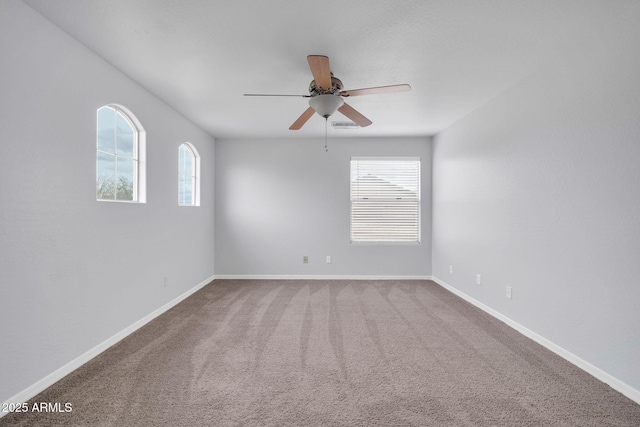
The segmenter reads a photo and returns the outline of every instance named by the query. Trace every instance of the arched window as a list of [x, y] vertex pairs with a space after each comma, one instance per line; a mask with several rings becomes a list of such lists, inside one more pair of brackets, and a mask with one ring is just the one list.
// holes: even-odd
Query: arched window
[[179, 149], [178, 180], [178, 204], [181, 206], [200, 206], [200, 157], [194, 146], [187, 142], [180, 145]]
[[96, 196], [97, 200], [145, 202], [144, 145], [144, 131], [136, 118], [122, 107], [114, 105], [106, 105], [97, 110]]

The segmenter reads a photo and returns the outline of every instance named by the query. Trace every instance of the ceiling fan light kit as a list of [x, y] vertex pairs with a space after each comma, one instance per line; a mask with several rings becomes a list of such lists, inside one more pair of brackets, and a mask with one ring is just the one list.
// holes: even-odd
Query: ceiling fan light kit
[[315, 112], [326, 119], [332, 115], [344, 104], [344, 100], [340, 97], [335, 95], [329, 94], [322, 94], [310, 98], [309, 102], [309, 106], [315, 110]]
[[326, 120], [338, 111], [354, 122], [358, 128], [369, 126], [372, 122], [344, 101], [344, 97], [409, 91], [411, 87], [407, 84], [403, 84], [348, 90], [343, 90], [342, 81], [334, 76], [330, 70], [329, 57], [320, 55], [308, 55], [307, 60], [314, 78], [309, 85], [309, 95], [303, 95], [245, 94], [245, 96], [298, 96], [310, 98], [309, 103], [309, 108], [290, 126], [289, 130], [299, 130], [310, 118], [314, 112], [318, 114]]

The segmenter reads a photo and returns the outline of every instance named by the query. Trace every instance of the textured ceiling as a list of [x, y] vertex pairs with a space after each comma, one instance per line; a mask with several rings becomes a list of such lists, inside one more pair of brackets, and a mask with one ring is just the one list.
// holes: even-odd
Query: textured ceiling
[[[425, 0], [407, 1], [369, 0], [311, 1], [307, 0], [23, 0], [27, 4], [211, 134], [216, 137], [280, 137], [324, 135], [324, 120], [316, 115], [299, 131], [288, 131], [288, 127], [308, 107], [306, 98], [244, 98], [243, 93], [305, 94], [312, 77], [306, 61], [307, 54], [329, 55], [333, 73], [342, 80], [346, 89], [406, 83], [414, 88], [409, 92], [349, 98], [348, 103], [374, 122], [365, 129], [328, 131], [335, 136], [414, 136], [435, 134], [576, 45], [596, 38], [600, 25], [621, 17], [638, 0]], [[339, 112], [330, 120], [347, 120]]]

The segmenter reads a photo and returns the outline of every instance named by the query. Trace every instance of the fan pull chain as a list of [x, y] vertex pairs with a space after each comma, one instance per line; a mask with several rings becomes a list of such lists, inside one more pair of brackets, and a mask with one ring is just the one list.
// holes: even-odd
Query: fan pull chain
[[327, 139], [327, 131], [328, 117], [325, 117], [325, 152], [328, 152]]

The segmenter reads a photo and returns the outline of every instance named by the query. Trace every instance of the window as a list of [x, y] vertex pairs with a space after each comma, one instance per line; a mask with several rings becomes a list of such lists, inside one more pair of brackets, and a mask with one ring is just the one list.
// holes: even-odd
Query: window
[[368, 158], [362, 158], [352, 158], [351, 163], [351, 241], [355, 243], [387, 242], [420, 243], [420, 158], [396, 158], [392, 157]]
[[184, 143], [179, 146], [178, 179], [178, 204], [181, 206], [200, 206], [199, 178], [200, 172], [200, 158], [194, 146], [189, 143]]
[[97, 112], [96, 199], [101, 200], [145, 202], [144, 182], [144, 132], [135, 118], [121, 107], [113, 105], [108, 105], [100, 108]]

